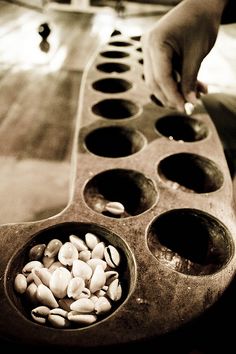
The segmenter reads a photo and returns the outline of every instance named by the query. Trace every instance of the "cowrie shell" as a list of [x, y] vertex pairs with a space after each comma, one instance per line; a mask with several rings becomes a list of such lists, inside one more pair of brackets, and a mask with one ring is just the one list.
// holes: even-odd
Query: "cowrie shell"
[[91, 255], [92, 259], [102, 259], [104, 255], [105, 246], [104, 242], [99, 242], [94, 248], [92, 251]]
[[76, 247], [70, 242], [65, 242], [61, 247], [58, 253], [58, 259], [63, 265], [67, 265], [71, 266], [74, 260], [78, 259], [78, 251]]
[[28, 262], [24, 267], [23, 266], [22, 273], [27, 276], [32, 270], [32, 269], [37, 268], [42, 268], [43, 266], [43, 264], [39, 261], [32, 261]]
[[122, 295], [122, 289], [118, 279], [115, 279], [109, 286], [106, 294], [110, 299], [114, 301], [118, 301], [121, 297]]
[[47, 318], [50, 312], [50, 309], [48, 307], [44, 306], [38, 306], [31, 311], [31, 315], [33, 319], [37, 322], [42, 324], [46, 323]]
[[66, 296], [67, 292], [67, 288], [72, 276], [68, 269], [67, 269], [63, 267], [59, 267], [52, 273], [49, 284], [49, 287], [53, 294], [58, 298], [63, 298]]
[[70, 242], [76, 247], [79, 252], [82, 251], [87, 250], [88, 248], [85, 242], [77, 236], [75, 235], [70, 235], [69, 238]]
[[112, 307], [111, 304], [107, 298], [103, 296], [102, 296], [100, 297], [99, 297], [97, 301], [95, 303], [95, 307], [94, 309], [96, 314], [102, 314], [107, 312], [110, 311], [111, 307]]
[[45, 249], [44, 254], [44, 256], [46, 256], [50, 258], [55, 257], [58, 253], [62, 245], [62, 242], [58, 239], [52, 239], [48, 244]]
[[94, 249], [96, 245], [100, 242], [100, 239], [95, 235], [91, 233], [86, 233], [85, 236], [85, 241], [88, 247], [92, 250]]
[[42, 284], [40, 284], [37, 289], [37, 298], [40, 303], [46, 306], [53, 308], [59, 307], [59, 306], [52, 292], [49, 288]]
[[84, 280], [88, 280], [91, 278], [92, 274], [92, 270], [90, 266], [86, 263], [80, 260], [74, 260], [73, 262], [72, 269], [72, 273], [74, 277], [80, 277], [84, 279]]
[[93, 293], [101, 289], [105, 284], [106, 279], [104, 271], [102, 265], [97, 265], [95, 269], [91, 279], [90, 282], [89, 288], [91, 292], [92, 293]]
[[57, 314], [49, 314], [48, 319], [49, 322], [51, 323], [53, 327], [58, 328], [68, 328], [70, 325], [70, 323], [67, 318], [64, 317]]
[[14, 280], [14, 287], [16, 291], [20, 294], [26, 293], [25, 292], [27, 288], [27, 284], [28, 286], [26, 278], [23, 274], [19, 273], [20, 274], [17, 274]]
[[105, 206], [105, 210], [109, 212], [114, 215], [120, 215], [124, 213], [125, 209], [122, 203], [114, 201], [115, 202], [108, 202]]
[[94, 302], [87, 298], [81, 298], [72, 303], [70, 307], [72, 311], [76, 311], [80, 313], [91, 313], [94, 309]]
[[104, 256], [106, 261], [109, 266], [113, 268], [117, 267], [120, 263], [120, 255], [116, 248], [114, 246], [110, 245], [106, 247], [104, 251]]
[[69, 298], [73, 298], [73, 299], [77, 300], [81, 294], [85, 286], [85, 284], [84, 279], [83, 279], [79, 277], [74, 277], [76, 278], [72, 278], [69, 283], [67, 289], [67, 295]]

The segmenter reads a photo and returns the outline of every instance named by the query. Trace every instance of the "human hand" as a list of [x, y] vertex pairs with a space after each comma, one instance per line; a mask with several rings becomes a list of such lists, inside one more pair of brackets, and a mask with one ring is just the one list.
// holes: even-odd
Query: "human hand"
[[202, 61], [212, 48], [217, 37], [222, 13], [227, 0], [210, 0], [206, 1], [184, 0], [165, 15], [148, 31], [141, 37], [144, 57], [144, 74], [145, 80], [152, 92], [163, 105], [183, 112], [185, 101], [194, 104], [201, 93], [207, 93], [207, 86], [203, 83], [197, 80], [197, 77]]

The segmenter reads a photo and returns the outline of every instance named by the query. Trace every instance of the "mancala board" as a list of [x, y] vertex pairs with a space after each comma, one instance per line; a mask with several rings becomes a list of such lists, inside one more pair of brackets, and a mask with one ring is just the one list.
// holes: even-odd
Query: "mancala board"
[[[233, 278], [236, 264], [235, 249], [236, 232], [231, 179], [221, 143], [210, 117], [204, 113], [194, 113], [188, 116], [159, 106], [144, 83], [142, 53], [139, 37], [126, 37], [118, 32], [114, 32], [109, 42], [94, 55], [84, 74], [80, 96], [72, 159], [71, 196], [67, 207], [55, 216], [36, 222], [1, 225], [0, 230], [0, 243], [1, 274], [0, 281], [1, 313], [1, 336], [14, 341], [24, 343], [73, 347], [96, 347], [123, 344], [159, 336], [175, 330], [197, 318], [218, 300]], [[122, 291], [110, 311], [99, 317], [96, 322], [89, 324], [73, 324], [67, 328], [56, 328], [48, 322], [41, 324], [31, 318], [31, 304], [24, 300], [24, 294], [18, 294], [14, 288], [14, 280], [29, 260], [29, 253], [33, 246], [47, 243], [54, 238], [67, 242], [70, 235], [76, 235], [84, 241], [86, 232], [94, 234], [107, 245], [113, 245], [120, 254], [119, 279]], [[110, 210], [106, 205], [115, 201], [115, 210]]]

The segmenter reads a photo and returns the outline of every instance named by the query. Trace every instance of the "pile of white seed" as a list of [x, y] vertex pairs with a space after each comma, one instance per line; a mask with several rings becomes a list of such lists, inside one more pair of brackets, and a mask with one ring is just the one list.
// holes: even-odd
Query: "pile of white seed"
[[34, 321], [40, 324], [48, 325], [58, 328], [83, 327], [96, 322], [102, 315], [110, 313], [115, 303], [122, 298], [122, 288], [119, 279], [118, 266], [119, 268], [121, 258], [119, 252], [115, 247], [100, 240], [99, 237], [92, 233], [86, 233], [83, 239], [73, 234], [70, 235], [68, 242], [63, 243], [58, 239], [53, 239], [47, 244], [38, 244], [32, 247], [29, 252], [29, 261], [17, 275], [14, 280], [14, 288], [17, 293], [26, 297], [27, 301], [31, 304], [31, 316]]

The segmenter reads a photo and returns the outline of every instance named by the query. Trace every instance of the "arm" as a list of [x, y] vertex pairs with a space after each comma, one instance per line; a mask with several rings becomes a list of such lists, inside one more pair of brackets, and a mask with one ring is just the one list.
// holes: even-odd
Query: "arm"
[[[147, 84], [155, 95], [165, 106], [177, 109], [183, 111], [185, 102], [190, 102], [194, 104], [200, 92], [206, 93], [207, 89], [205, 85], [197, 80], [197, 76], [202, 61], [212, 48], [216, 40], [223, 12], [229, 0], [183, 0], [165, 15], [148, 31], [142, 37], [142, 42], [144, 57], [144, 74]], [[180, 76], [180, 80], [178, 84], [174, 77], [174, 72], [178, 72]]]

